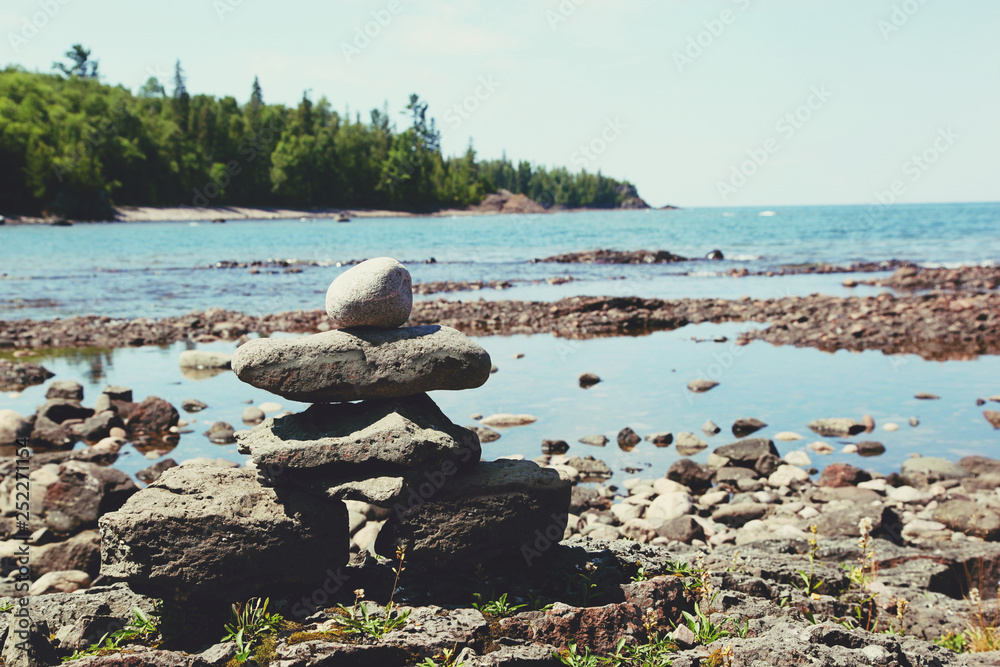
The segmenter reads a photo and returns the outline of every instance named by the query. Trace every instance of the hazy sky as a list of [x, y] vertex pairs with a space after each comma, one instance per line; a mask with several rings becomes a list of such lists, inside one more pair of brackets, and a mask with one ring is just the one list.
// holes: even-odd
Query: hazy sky
[[102, 81], [137, 89], [152, 73], [167, 82], [179, 57], [192, 92], [248, 98], [254, 74], [259, 76], [266, 102], [295, 105], [307, 88], [313, 101], [325, 95], [337, 110], [367, 111], [386, 102], [397, 113], [413, 91], [425, 98], [439, 125], [446, 154], [463, 152], [471, 137], [480, 157], [507, 157], [594, 171], [633, 181], [651, 205], [705, 206], [948, 201], [995, 201], [1000, 199], [1000, 5], [996, 0], [510, 0], [452, 2], [305, 0], [283, 3], [248, 0], [4, 0], [0, 13], [0, 61], [46, 72], [72, 43], [83, 43], [99, 61]]

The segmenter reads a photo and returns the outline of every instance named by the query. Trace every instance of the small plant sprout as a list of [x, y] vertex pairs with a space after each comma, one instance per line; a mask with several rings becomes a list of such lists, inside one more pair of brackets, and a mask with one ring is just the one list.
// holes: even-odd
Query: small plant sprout
[[242, 605], [232, 604], [232, 621], [225, 625], [226, 635], [222, 638], [223, 642], [232, 641], [237, 645], [237, 651], [236, 660], [241, 663], [246, 662], [250, 657], [254, 644], [271, 634], [277, 632], [284, 619], [280, 614], [272, 614], [267, 611], [269, 599], [252, 598]]
[[528, 606], [525, 604], [514, 605], [507, 602], [507, 593], [502, 594], [498, 599], [484, 602], [482, 594], [476, 593], [472, 596], [477, 600], [472, 606], [486, 616], [500, 617], [504, 617], [512, 615], [521, 609]]
[[365, 593], [364, 589], [358, 589], [354, 591], [355, 597], [354, 605], [347, 607], [342, 604], [338, 606], [342, 616], [334, 620], [349, 634], [361, 634], [380, 640], [386, 633], [403, 626], [407, 622], [410, 612], [394, 612], [394, 595], [398, 587], [399, 577], [404, 570], [405, 546], [396, 549], [397, 564], [393, 569], [395, 579], [389, 600], [384, 609], [383, 613], [374, 613], [370, 612], [367, 605], [363, 603]]
[[904, 623], [905, 616], [909, 606], [909, 602], [904, 598], [898, 598], [895, 600], [896, 608], [896, 616], [898, 624], [897, 630], [897, 634], [901, 636], [903, 635]]
[[809, 528], [811, 535], [809, 540], [810, 550], [808, 554], [809, 566], [808, 574], [800, 569], [798, 573], [803, 583], [803, 586], [795, 586], [807, 594], [815, 599], [819, 599], [818, 591], [823, 584], [823, 580], [817, 580], [815, 576], [815, 561], [818, 554], [818, 543], [817, 534], [818, 528], [816, 524], [811, 524]]
[[972, 610], [972, 616], [967, 621], [967, 627], [965, 632], [960, 634], [964, 637], [964, 650], [971, 652], [983, 652], [1000, 650], [1000, 617], [995, 616], [991, 618], [989, 614], [984, 608], [980, 590], [976, 586], [969, 589], [968, 599]]

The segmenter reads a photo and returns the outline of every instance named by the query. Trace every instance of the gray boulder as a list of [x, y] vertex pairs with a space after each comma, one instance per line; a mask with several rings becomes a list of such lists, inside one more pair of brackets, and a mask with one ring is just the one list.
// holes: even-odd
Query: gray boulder
[[401, 326], [409, 317], [412, 307], [412, 283], [409, 271], [395, 259], [383, 257], [365, 261], [344, 272], [331, 283], [326, 295], [326, 310], [331, 320], [331, 326], [338, 328], [365, 326], [392, 328]]
[[777, 456], [778, 452], [772, 440], [765, 438], [749, 438], [718, 447], [713, 451], [717, 455], [729, 459], [732, 464], [737, 466], [753, 468], [760, 457], [769, 454]]
[[190, 464], [169, 469], [158, 480], [132, 497], [119, 511], [108, 514], [100, 519], [102, 575], [127, 581], [134, 590], [173, 598], [186, 596], [240, 600], [288, 585], [322, 583], [328, 570], [345, 565], [348, 555], [347, 509], [343, 503], [332, 503], [293, 491], [279, 491], [261, 486], [252, 470]]
[[906, 459], [901, 466], [901, 476], [907, 484], [918, 488], [922, 488], [937, 481], [963, 478], [970, 475], [965, 469], [953, 462], [939, 457], [917, 457]]
[[360, 328], [330, 331], [294, 339], [258, 339], [249, 341], [236, 350], [233, 361], [233, 369], [242, 381], [292, 400], [314, 403], [400, 397], [441, 389], [461, 390], [481, 386], [489, 378], [491, 361], [486, 351], [459, 331], [438, 324], [387, 330]]
[[325, 472], [343, 473], [343, 468], [364, 464], [387, 464], [394, 467], [410, 468], [427, 461], [456, 460], [465, 465], [479, 462], [481, 451], [478, 435], [452, 423], [425, 393], [404, 398], [365, 401], [360, 403], [314, 404], [301, 413], [268, 419], [249, 430], [237, 432], [240, 452], [252, 455], [257, 466], [273, 473], [277, 469], [297, 470], [323, 468]]
[[428, 481], [425, 485], [411, 487], [409, 497], [395, 505], [376, 541], [376, 552], [391, 557], [399, 546], [407, 545], [407, 558], [434, 567], [461, 567], [470, 570], [475, 564], [497, 559], [523, 558], [527, 563], [561, 540], [567, 523], [571, 484], [555, 471], [542, 468], [530, 461], [499, 460], [479, 464], [467, 472], [444, 479], [440, 486]]
[[53, 381], [49, 386], [46, 393], [46, 398], [51, 399], [55, 398], [68, 399], [78, 401], [82, 401], [84, 396], [84, 390], [82, 385], [75, 381], [69, 380]]
[[0, 359], [0, 391], [20, 391], [28, 386], [40, 384], [55, 375], [42, 366], [29, 362], [23, 362]]

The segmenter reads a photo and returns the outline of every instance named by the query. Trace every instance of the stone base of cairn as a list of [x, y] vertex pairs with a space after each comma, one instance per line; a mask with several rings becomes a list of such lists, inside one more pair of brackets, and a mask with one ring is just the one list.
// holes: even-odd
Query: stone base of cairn
[[133, 496], [122, 508], [101, 518], [102, 575], [127, 581], [134, 590], [171, 598], [208, 597], [236, 601], [282, 587], [319, 583], [348, 560], [350, 538], [345, 500], [358, 500], [390, 510], [374, 546], [377, 553], [391, 558], [398, 547], [406, 547], [407, 562], [431, 568], [468, 568], [497, 559], [518, 558], [544, 535], [563, 534], [570, 497], [570, 482], [530, 461], [483, 461], [478, 435], [451, 422], [425, 392], [443, 389], [459, 390], [479, 387], [489, 378], [491, 363], [488, 353], [459, 331], [443, 326], [404, 327], [412, 306], [411, 278], [405, 267], [388, 257], [363, 262], [333, 280], [325, 301], [333, 330], [300, 338], [251, 340], [238, 349], [231, 364], [239, 379], [288, 399], [312, 403], [304, 412], [269, 419], [247, 431], [237, 433], [240, 451], [250, 455], [254, 465], [235, 470], [204, 466], [183, 466], [166, 471], [159, 480]]

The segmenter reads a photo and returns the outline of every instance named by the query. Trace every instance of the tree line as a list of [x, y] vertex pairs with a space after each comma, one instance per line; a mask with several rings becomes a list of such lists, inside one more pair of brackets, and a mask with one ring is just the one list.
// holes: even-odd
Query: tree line
[[83, 219], [111, 219], [118, 205], [171, 206], [282, 206], [294, 208], [386, 208], [416, 212], [468, 207], [501, 188], [526, 195], [545, 206], [614, 208], [638, 199], [635, 188], [629, 183], [582, 171], [577, 173], [506, 159], [479, 161], [471, 144], [463, 155], [446, 157], [441, 153], [439, 132], [425, 102], [414, 94], [409, 99], [401, 129], [386, 109], [373, 109], [364, 120], [360, 113], [337, 112], [325, 97], [313, 102], [306, 93], [295, 108], [265, 103], [260, 84], [255, 78], [248, 101], [241, 105], [235, 98], [189, 94], [183, 68], [177, 63], [170, 91], [153, 76], [134, 94], [126, 88], [101, 83], [89, 51], [75, 44], [52, 74], [28, 72], [15, 65], [0, 71], [0, 212], [11, 214], [48, 214]]

